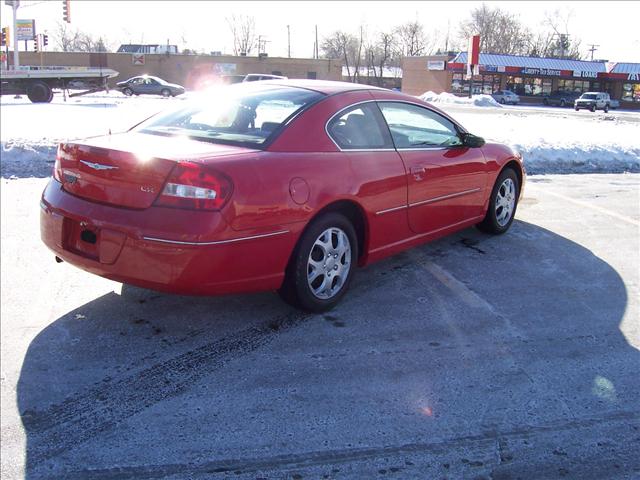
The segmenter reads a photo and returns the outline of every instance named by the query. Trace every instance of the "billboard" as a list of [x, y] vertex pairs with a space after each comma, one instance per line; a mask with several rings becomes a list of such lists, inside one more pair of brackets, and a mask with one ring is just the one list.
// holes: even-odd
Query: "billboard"
[[24, 20], [17, 19], [16, 22], [16, 32], [15, 32], [17, 40], [34, 40], [36, 35], [35, 19]]

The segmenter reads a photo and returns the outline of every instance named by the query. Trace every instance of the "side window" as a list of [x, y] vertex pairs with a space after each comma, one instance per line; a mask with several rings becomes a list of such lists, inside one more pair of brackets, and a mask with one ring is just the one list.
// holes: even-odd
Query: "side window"
[[380, 108], [389, 127], [396, 148], [413, 148], [446, 147], [462, 145], [462, 142], [454, 125], [451, 121], [437, 113], [423, 107], [407, 103], [389, 102], [379, 102]]
[[333, 140], [338, 144], [341, 149], [371, 149], [394, 148], [378, 109], [374, 103], [371, 102], [354, 106], [340, 113], [331, 120], [327, 126], [327, 131]]

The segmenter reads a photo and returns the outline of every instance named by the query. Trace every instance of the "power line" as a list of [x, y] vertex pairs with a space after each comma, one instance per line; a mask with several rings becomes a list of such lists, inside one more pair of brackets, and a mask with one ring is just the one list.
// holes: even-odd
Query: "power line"
[[591, 48], [587, 50], [591, 52], [591, 61], [593, 61], [594, 57], [594, 52], [599, 48], [596, 48], [600, 46], [601, 45], [593, 44], [587, 44], [591, 46]]

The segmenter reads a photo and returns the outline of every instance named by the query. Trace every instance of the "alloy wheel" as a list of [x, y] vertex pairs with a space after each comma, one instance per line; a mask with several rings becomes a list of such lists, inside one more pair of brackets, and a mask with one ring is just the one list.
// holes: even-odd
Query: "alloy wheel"
[[514, 181], [510, 178], [506, 178], [498, 189], [496, 197], [495, 206], [496, 222], [503, 228], [510, 220], [514, 210], [516, 199], [516, 191]]
[[344, 231], [336, 227], [331, 227], [322, 232], [315, 241], [308, 257], [307, 270], [307, 280], [311, 291], [315, 297], [325, 300], [334, 297], [343, 287], [348, 277], [351, 267], [351, 247], [349, 238]]

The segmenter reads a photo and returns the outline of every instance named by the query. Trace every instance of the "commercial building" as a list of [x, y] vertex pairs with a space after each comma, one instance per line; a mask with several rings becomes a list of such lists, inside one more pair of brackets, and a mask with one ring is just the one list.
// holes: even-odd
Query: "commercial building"
[[640, 108], [640, 63], [621, 63], [602, 61], [586, 61], [481, 53], [479, 60], [479, 71], [471, 78], [467, 78], [467, 52], [455, 54], [405, 58], [403, 62], [403, 74], [402, 91], [416, 96], [427, 91], [454, 93], [463, 96], [469, 94], [469, 88], [473, 94], [490, 94], [502, 90], [510, 90], [520, 95], [522, 103], [542, 103], [545, 96], [555, 91], [572, 91], [581, 93], [589, 91], [601, 91], [609, 93], [613, 99], [619, 100], [622, 108]]

